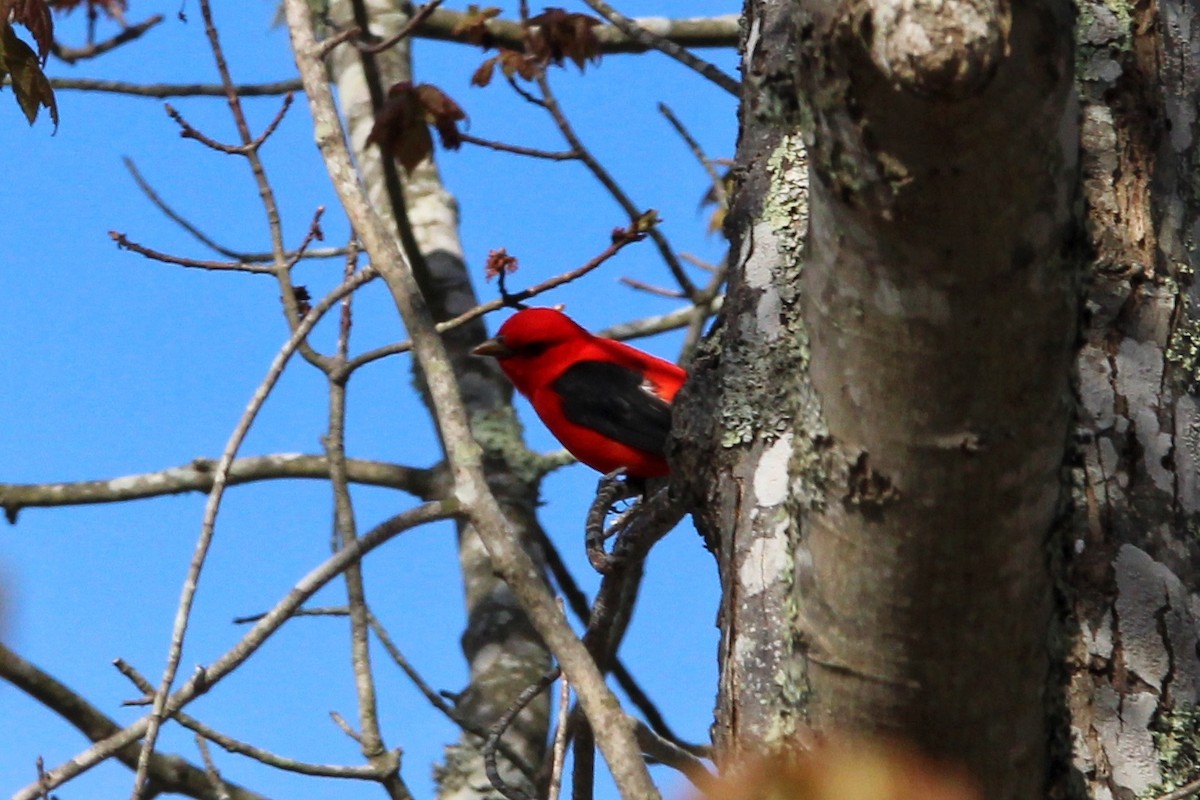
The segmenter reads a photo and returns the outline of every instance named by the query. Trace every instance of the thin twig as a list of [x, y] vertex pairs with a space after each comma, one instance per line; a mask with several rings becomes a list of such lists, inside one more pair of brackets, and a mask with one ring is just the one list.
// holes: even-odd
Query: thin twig
[[699, 789], [703, 791], [711, 786], [712, 775], [702, 761], [686, 749], [658, 734], [639, 720], [636, 730], [639, 743], [643, 752], [649, 757], [682, 773]]
[[[547, 565], [559, 589], [577, 619], [586, 624], [591, 613], [588, 599], [566, 565], [555, 543], [538, 527], [538, 539], [544, 551]], [[686, 749], [691, 746], [681, 740], [669, 726], [661, 712], [618, 657], [614, 657], [611, 663], [613, 676], [633, 704], [642, 714], [650, 726], [660, 735], [679, 746]]]
[[120, 32], [108, 39], [79, 48], [63, 46], [56, 41], [51, 44], [51, 52], [58, 58], [67, 63], [72, 65], [81, 60], [94, 58], [111, 51], [120, 46], [139, 38], [152, 28], [163, 21], [163, 15], [153, 15], [145, 21], [126, 27]]
[[201, 734], [195, 733], [195, 741], [200, 752], [206, 775], [214, 791], [221, 797], [228, 796], [228, 790], [211, 754], [205, 739]]
[[533, 684], [523, 689], [495, 723], [490, 728], [482, 750], [486, 771], [490, 784], [509, 800], [535, 800], [530, 795], [506, 782], [501, 775], [497, 765], [496, 754], [501, 738], [524, 708], [555, 681], [561, 673], [560, 669], [555, 667], [543, 675]]
[[[617, 325], [601, 330], [597, 335], [622, 341], [633, 340], [684, 327], [690, 324], [697, 311], [693, 305], [667, 313]], [[723, 306], [723, 296], [719, 296], [701, 310], [705, 319], [719, 312]]]
[[679, 254], [680, 258], [698, 268], [710, 273], [715, 273], [721, 268], [717, 265], [706, 261], [693, 254], [681, 251]]
[[252, 143], [253, 149], [258, 150], [270, 138], [281, 123], [290, 107], [294, 101], [294, 92], [289, 92], [285, 95], [279, 110], [263, 131]]
[[571, 705], [570, 700], [571, 693], [569, 681], [564, 678], [560, 683], [559, 704], [555, 732], [552, 743], [552, 756], [550, 778], [547, 793], [547, 800], [558, 800], [561, 787], [568, 739], [568, 724]]
[[197, 129], [188, 122], [177, 109], [168, 103], [164, 107], [167, 114], [181, 129], [180, 134], [183, 138], [187, 138], [195, 140], [215, 151], [231, 155], [247, 155], [250, 150], [250, 144], [236, 145], [228, 145], [212, 138]]
[[[435, 329], [440, 334], [464, 324], [486, 314], [504, 307], [512, 302], [521, 302], [573, 281], [595, 270], [626, 246], [642, 238], [633, 225], [621, 231], [615, 232], [610, 245], [586, 263], [572, 270], [562, 273], [525, 290], [509, 294], [507, 303], [504, 299], [492, 300], [478, 305], [454, 318], [436, 324]], [[350, 360], [344, 365], [344, 372], [348, 374], [365, 365], [381, 358], [409, 351], [412, 347], [410, 340], [373, 349]]]
[[[358, 539], [352, 548], [340, 550], [307, 574], [228, 651], [206, 668], [200, 670], [170, 696], [164, 712], [171, 717], [193, 700], [209, 691], [259, 649], [268, 638], [292, 617], [305, 602], [346, 568], [398, 535], [418, 526], [460, 515], [463, 510], [456, 500], [445, 500], [421, 505], [391, 517]], [[132, 745], [146, 733], [153, 714], [147, 714], [124, 728], [106, 734], [91, 747], [46, 773], [49, 788], [55, 788]], [[36, 800], [40, 791], [39, 783], [33, 783], [17, 792], [10, 800]]]
[[125, 233], [109, 230], [109, 236], [119, 247], [159, 262], [189, 268], [216, 271], [234, 271], [258, 274], [274, 274], [276, 269], [267, 266], [242, 262], [230, 262], [195, 259], [173, 255], [153, 249], [130, 240]]
[[486, 139], [463, 133], [459, 138], [464, 142], [501, 152], [505, 152], [547, 160], [558, 161], [579, 160], [579, 153], [573, 150], [565, 151], [551, 151], [510, 144]]
[[346, 719], [337, 711], [330, 711], [329, 714], [331, 719], [339, 729], [343, 731], [347, 736], [355, 741], [362, 748], [364, 744], [363, 737], [356, 731], [352, 727]]
[[[593, 175], [617, 202], [629, 216], [631, 220], [636, 220], [642, 212], [632, 201], [608, 171], [582, 142], [559, 105], [544, 71], [535, 77], [547, 112], [551, 115], [564, 138]], [[697, 289], [686, 273], [662, 231], [657, 226], [649, 233], [663, 259], [679, 286], [688, 297], [692, 297]]]
[[[244, 265], [273, 261], [274, 255], [270, 254], [243, 252], [224, 247], [206, 235], [169, 205], [165, 201], [142, 175], [133, 160], [123, 156], [122, 161], [143, 194], [165, 215], [203, 244], [218, 253], [236, 261], [240, 270]], [[333, 248], [313, 249], [309, 248], [303, 254], [303, 258], [309, 259], [339, 257], [346, 254], [346, 248]], [[286, 253], [288, 258], [298, 257], [297, 251]], [[248, 271], [273, 272], [269, 268], [262, 270], [243, 270]], [[218, 268], [230, 268], [226, 265]]]
[[679, 290], [656, 286], [632, 277], [623, 276], [618, 279], [618, 281], [636, 290], [672, 299], [684, 299], [686, 296]]
[[[320, 777], [355, 778], [359, 780], [378, 781], [382, 775], [378, 766], [371, 764], [360, 766], [343, 766], [339, 764], [312, 764], [281, 756], [226, 735], [181, 711], [177, 711], [171, 716], [174, 720], [198, 736], [212, 742], [226, 752], [238, 754], [275, 768], [301, 775], [309, 775]], [[154, 695], [154, 685], [128, 663], [118, 658], [112, 665], [144, 693], [146, 698], [138, 703], [148, 702]], [[389, 753], [390, 759], [385, 769], [392, 771], [400, 769], [400, 751]]]
[[725, 208], [727, 204], [727, 195], [723, 179], [716, 169], [712, 160], [708, 158], [700, 144], [691, 134], [666, 103], [661, 102], [657, 105], [659, 110], [685, 142], [697, 160], [705, 170], [709, 177], [713, 188], [714, 196], [719, 208]]
[[377, 43], [369, 44], [356, 41], [356, 45], [363, 53], [375, 54], [391, 48], [409, 36], [427, 20], [445, 0], [431, 0], [414, 12], [400, 30], [387, 39]]
[[344, 294], [354, 291], [375, 275], [372, 270], [364, 270], [322, 299], [299, 324], [286, 344], [277, 355], [226, 445], [214, 474], [212, 489], [209, 494], [199, 537], [181, 594], [173, 629], [166, 666], [157, 693], [144, 740], [134, 791], [135, 798], [145, 791], [149, 759], [161, 724], [166, 717], [166, 705], [182, 654], [183, 644], [201, 572], [214, 534], [216, 519], [227, 482], [230, 467], [250, 427], [293, 354], [319, 320]]
[[[465, 732], [486, 740], [488, 730], [460, 714], [455, 707], [446, 702], [443, 696], [432, 688], [415, 669], [395, 644], [382, 624], [372, 615], [370, 619], [371, 628], [395, 663], [431, 704]], [[501, 741], [498, 746], [499, 751], [527, 778], [532, 782], [536, 775], [536, 768], [505, 742]]]
[[653, 48], [678, 61], [737, 97], [741, 96], [739, 82], [710, 63], [701, 59], [674, 42], [655, 34], [635, 21], [619, 13], [603, 0], [585, 0], [586, 4], [632, 39], [649, 48]]
[[[398, 755], [388, 751], [384, 742], [379, 721], [377, 694], [369, 648], [369, 613], [361, 564], [349, 565], [343, 574], [347, 595], [350, 623], [350, 653], [358, 706], [360, 733], [358, 740], [364, 758], [380, 772], [380, 781], [391, 798], [412, 798], [400, 775]], [[329, 397], [328, 430], [323, 442], [330, 465], [330, 482], [334, 498], [334, 530], [342, 549], [352, 548], [357, 540], [357, 527], [350, 495], [345, 452], [346, 382], [330, 378], [328, 382]], [[348, 294], [342, 301], [342, 318], [337, 348], [338, 360], [345, 361], [350, 329], [350, 303], [352, 296]], [[345, 266], [347, 281], [354, 275], [355, 261], [348, 259]]]

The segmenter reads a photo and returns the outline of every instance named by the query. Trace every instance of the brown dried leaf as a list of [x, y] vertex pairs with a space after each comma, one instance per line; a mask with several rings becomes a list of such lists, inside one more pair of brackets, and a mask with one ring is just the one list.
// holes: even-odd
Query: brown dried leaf
[[432, 140], [425, 122], [425, 114], [412, 82], [404, 81], [393, 85], [375, 119], [366, 143], [376, 143], [386, 152], [390, 153], [410, 173], [421, 161], [432, 153]]
[[491, 83], [498, 57], [494, 56], [485, 60], [476, 70], [471, 77], [470, 84], [474, 86], [485, 87]]
[[439, 88], [431, 84], [422, 84], [416, 87], [417, 95], [426, 113], [425, 119], [437, 129], [441, 143], [446, 149], [457, 149], [462, 144], [461, 135], [456, 124], [467, 117], [461, 107]]
[[566, 58], [570, 58], [582, 72], [588, 61], [599, 62], [601, 48], [593, 28], [601, 23], [600, 19], [582, 13], [568, 12], [558, 7], [548, 7], [541, 14], [528, 20], [527, 45], [529, 52], [543, 64], [552, 62], [561, 67]]
[[430, 84], [415, 85], [405, 80], [391, 87], [383, 105], [376, 117], [366, 143], [378, 143], [382, 149], [390, 153], [410, 172], [424, 159], [432, 155], [433, 143], [428, 125], [432, 124], [437, 128], [443, 147], [456, 150], [461, 144], [461, 136], [456, 124], [467, 116], [456, 103], [437, 87]]
[[539, 62], [536, 58], [511, 49], [501, 48], [498, 55], [500, 66], [506, 77], [511, 78], [516, 75], [525, 80], [533, 80], [537, 75], [542, 67], [543, 62]]

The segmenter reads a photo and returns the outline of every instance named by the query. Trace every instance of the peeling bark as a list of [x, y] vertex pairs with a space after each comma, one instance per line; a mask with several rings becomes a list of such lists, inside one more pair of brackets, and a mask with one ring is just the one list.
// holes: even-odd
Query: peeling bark
[[1089, 202], [1089, 231], [1095, 258], [1086, 296], [1090, 318], [1078, 363], [1081, 406], [1078, 424], [1079, 494], [1071, 578], [1074, 610], [1081, 636], [1071, 660], [1069, 706], [1074, 727], [1076, 764], [1094, 798], [1124, 798], [1162, 793], [1196, 778], [1200, 665], [1197, 654], [1200, 505], [1200, 406], [1196, 399], [1196, 232], [1200, 213], [1195, 166], [1200, 63], [1194, 32], [1200, 17], [1195, 5], [1168, 1], [1139, 4], [1085, 3], [1080, 7], [1078, 77], [1083, 99], [1084, 188]]

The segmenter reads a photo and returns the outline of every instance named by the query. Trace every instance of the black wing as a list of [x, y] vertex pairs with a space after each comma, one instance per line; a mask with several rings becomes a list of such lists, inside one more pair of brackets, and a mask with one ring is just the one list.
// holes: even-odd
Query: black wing
[[659, 455], [663, 454], [667, 437], [671, 427], [671, 405], [652, 392], [638, 372], [608, 361], [580, 361], [568, 368], [552, 385], [561, 399], [563, 413], [570, 422], [596, 431], [607, 437], [640, 450]]

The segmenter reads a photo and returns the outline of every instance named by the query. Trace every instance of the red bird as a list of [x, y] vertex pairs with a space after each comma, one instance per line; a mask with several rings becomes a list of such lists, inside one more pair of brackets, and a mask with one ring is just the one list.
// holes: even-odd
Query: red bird
[[503, 372], [530, 402], [551, 433], [581, 462], [605, 474], [623, 466], [630, 476], [641, 478], [665, 476], [669, 470], [663, 453], [671, 424], [671, 403], [688, 374], [676, 365], [616, 341], [594, 336], [562, 313], [552, 308], [532, 308], [519, 311], [501, 326], [496, 337], [474, 348], [473, 354], [495, 357]]

